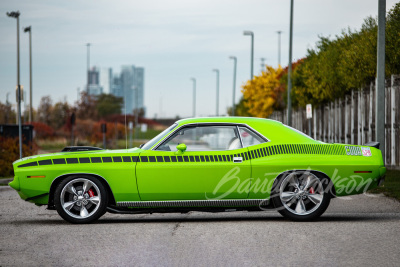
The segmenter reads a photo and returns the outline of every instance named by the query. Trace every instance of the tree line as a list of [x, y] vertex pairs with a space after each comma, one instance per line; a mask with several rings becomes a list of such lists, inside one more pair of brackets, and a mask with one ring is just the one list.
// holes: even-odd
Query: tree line
[[[377, 48], [377, 18], [367, 17], [359, 30], [346, 29], [333, 38], [320, 36], [314, 48], [308, 49], [306, 57], [293, 63], [292, 82], [293, 86], [291, 94], [293, 107], [305, 107], [309, 102], [315, 106], [330, 102], [347, 94], [354, 90], [358, 90], [374, 81], [376, 76]], [[243, 96], [237, 106], [237, 115], [244, 116], [268, 117], [275, 110], [283, 110], [286, 106], [288, 68], [274, 68], [268, 65], [261, 75], [255, 76], [253, 80], [247, 81], [242, 87]], [[387, 13], [386, 22], [386, 63], [385, 74], [388, 78], [393, 74], [400, 74], [400, 3], [398, 3]]]

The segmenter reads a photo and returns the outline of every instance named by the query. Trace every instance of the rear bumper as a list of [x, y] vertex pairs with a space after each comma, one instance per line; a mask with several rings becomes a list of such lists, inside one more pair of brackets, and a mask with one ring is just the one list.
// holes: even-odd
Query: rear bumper
[[379, 170], [380, 176], [379, 174], [378, 182], [378, 186], [381, 186], [383, 183], [385, 179], [386, 169], [386, 167], [380, 167]]
[[381, 176], [378, 180], [378, 186], [381, 186], [383, 183], [385, 179], [385, 175], [383, 176]]

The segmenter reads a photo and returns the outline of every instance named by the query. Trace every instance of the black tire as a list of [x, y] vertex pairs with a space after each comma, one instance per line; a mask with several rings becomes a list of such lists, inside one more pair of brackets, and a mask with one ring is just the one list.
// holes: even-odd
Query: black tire
[[[271, 197], [273, 203], [278, 212], [286, 218], [295, 221], [309, 221], [314, 220], [321, 216], [326, 210], [330, 204], [332, 183], [330, 179], [321, 175], [307, 171], [295, 171], [293, 172], [289, 172], [282, 175], [276, 180], [273, 187]], [[307, 188], [301, 188], [305, 184], [301, 184], [307, 179], [312, 180], [308, 177], [312, 177], [313, 182], [315, 180], [315, 186], [319, 189], [316, 194], [313, 187]], [[293, 182], [294, 176], [298, 176], [299, 185], [299, 190], [296, 189], [295, 182]], [[289, 193], [293, 193], [293, 197], [291, 199]], [[320, 202], [316, 201], [321, 198]], [[293, 192], [290, 191], [294, 188]], [[300, 207], [298, 210], [298, 204]], [[291, 178], [292, 180], [288, 182]]]
[[[107, 191], [101, 182], [95, 177], [88, 175], [72, 175], [61, 181], [56, 188], [54, 195], [54, 204], [59, 215], [65, 220], [71, 223], [82, 224], [91, 223], [99, 219], [106, 211], [108, 200]], [[73, 193], [74, 189], [76, 193]]]

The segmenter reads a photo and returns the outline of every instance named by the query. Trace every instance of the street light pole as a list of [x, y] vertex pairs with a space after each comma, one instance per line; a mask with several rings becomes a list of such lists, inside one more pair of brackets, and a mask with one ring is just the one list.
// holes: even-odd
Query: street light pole
[[281, 35], [282, 31], [277, 31], [278, 35], [278, 66], [282, 65], [281, 64]]
[[19, 18], [20, 14], [19, 11], [15, 11], [17, 12], [7, 12], [7, 16], [12, 17], [17, 19], [17, 92], [18, 112], [18, 116], [19, 136], [19, 150], [20, 158], [22, 158], [22, 135], [21, 114], [21, 96], [20, 75], [20, 64], [19, 43]]
[[293, 0], [291, 0], [290, 19], [290, 25], [289, 44], [289, 56], [288, 75], [288, 83], [287, 102], [287, 123], [290, 127], [292, 124], [292, 110], [291, 95], [292, 83], [291, 79], [292, 71], [292, 48], [293, 28]]
[[234, 64], [233, 81], [233, 97], [232, 102], [233, 100], [232, 105], [232, 116], [235, 116], [235, 99], [236, 83], [236, 76], [237, 62], [237, 58], [234, 56], [230, 56], [229, 58], [234, 60]]
[[31, 26], [27, 26], [29, 27], [24, 28], [24, 32], [29, 32], [29, 66], [30, 72], [29, 70], [30, 80], [30, 94], [29, 111], [29, 122], [32, 122], [32, 85], [32, 51], [31, 34]]
[[213, 69], [214, 72], [216, 72], [216, 116], [219, 116], [219, 70], [217, 69]]
[[89, 87], [90, 71], [90, 49], [91, 43], [88, 43], [86, 44], [87, 48], [87, 94], [89, 94]]
[[380, 147], [384, 161], [386, 161], [385, 152], [385, 29], [386, 17], [385, 19], [386, 11], [386, 0], [379, 0], [378, 5], [378, 21], [377, 52], [377, 73], [376, 96], [376, 136], [377, 140], [380, 144]]
[[139, 139], [138, 138], [139, 128], [139, 114], [138, 97], [138, 86], [135, 86], [135, 140]]
[[253, 78], [253, 69], [254, 53], [254, 33], [251, 31], [244, 31], [243, 35], [247, 35], [251, 36], [251, 68], [250, 66], [251, 72], [251, 78], [250, 80], [254, 79]]
[[196, 80], [195, 78], [191, 78], [191, 79], [193, 82], [193, 117], [197, 116], [196, 115]]

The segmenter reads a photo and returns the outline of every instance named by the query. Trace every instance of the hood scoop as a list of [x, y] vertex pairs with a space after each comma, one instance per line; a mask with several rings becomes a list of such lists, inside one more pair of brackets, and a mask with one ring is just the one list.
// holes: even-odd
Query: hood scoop
[[100, 150], [104, 150], [103, 148], [87, 146], [68, 146], [64, 148], [63, 148], [61, 152], [70, 152], [87, 151]]

